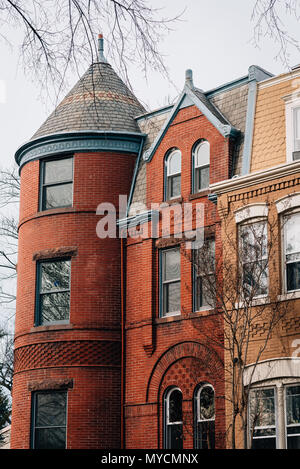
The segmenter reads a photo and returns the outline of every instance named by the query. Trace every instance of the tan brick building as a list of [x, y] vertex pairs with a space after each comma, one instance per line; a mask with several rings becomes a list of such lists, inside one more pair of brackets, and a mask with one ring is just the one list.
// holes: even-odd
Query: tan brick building
[[[232, 179], [211, 185], [211, 190], [217, 195], [218, 207], [222, 220], [222, 227], [225, 287], [229, 289], [229, 280], [232, 286], [231, 296], [226, 298], [234, 321], [238, 316], [240, 323], [236, 321], [236, 329], [244, 327], [243, 333], [248, 337], [237, 335], [242, 349], [233, 351], [232, 340], [226, 354], [229, 373], [227, 384], [227, 393], [230, 401], [232, 390], [233, 374], [240, 372], [243, 376], [243, 387], [236, 385], [235, 392], [240, 395], [239, 399], [232, 399], [242, 412], [244, 418], [245, 442], [240, 431], [243, 422], [237, 411], [237, 446], [246, 445], [261, 448], [300, 448], [300, 151], [300, 67], [296, 67], [289, 73], [269, 78], [258, 83], [252, 97], [252, 104], [255, 111], [254, 124], [246, 130], [252, 134], [252, 152], [244, 153], [241, 173]], [[227, 425], [232, 424], [233, 406], [231, 401], [227, 406]], [[260, 274], [255, 278], [253, 253], [255, 252], [257, 265], [261, 267]], [[241, 396], [243, 389], [249, 401], [242, 403]], [[227, 334], [232, 334], [233, 327], [229, 324]], [[229, 269], [230, 264], [234, 273], [230, 278]], [[232, 283], [233, 278], [237, 280], [236, 289]], [[235, 299], [241, 294], [240, 303]], [[229, 438], [228, 447], [233, 444]], [[247, 393], [251, 385], [252, 391]]]

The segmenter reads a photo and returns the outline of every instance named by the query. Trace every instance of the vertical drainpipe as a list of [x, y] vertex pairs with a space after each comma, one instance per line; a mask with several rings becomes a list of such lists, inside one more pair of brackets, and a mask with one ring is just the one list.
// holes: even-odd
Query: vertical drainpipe
[[[124, 258], [125, 247], [124, 240], [123, 236], [121, 236], [121, 449], [125, 449], [125, 420], [124, 415], [125, 393], [125, 308], [125, 294], [126, 290], [125, 283], [126, 276], [125, 275], [125, 270], [126, 262]], [[126, 218], [128, 215], [130, 206], [136, 181], [137, 175], [138, 170], [143, 148], [144, 144], [145, 136], [142, 136], [138, 155], [136, 163], [134, 170], [133, 178], [127, 205], [126, 214]]]
[[125, 299], [124, 290], [124, 239], [125, 238], [121, 237], [121, 449], [124, 449], [125, 445], [125, 438], [124, 415], [124, 404], [125, 380], [125, 324], [124, 309], [125, 311], [124, 303]]
[[242, 167], [242, 175], [250, 174], [251, 160], [252, 144], [253, 138], [254, 124], [256, 104], [257, 89], [257, 85], [256, 66], [250, 66], [249, 68], [248, 99], [246, 120], [245, 137], [243, 154]]

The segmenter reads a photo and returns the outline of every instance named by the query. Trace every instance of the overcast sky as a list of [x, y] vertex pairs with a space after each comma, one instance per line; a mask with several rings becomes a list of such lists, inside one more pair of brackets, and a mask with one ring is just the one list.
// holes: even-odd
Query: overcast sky
[[[170, 76], [175, 86], [156, 73], [150, 73], [146, 82], [140, 71], [131, 70], [131, 81], [136, 95], [152, 109], [166, 104], [168, 99], [172, 99], [183, 89], [185, 70], [191, 68], [194, 74], [194, 82], [197, 87], [207, 90], [247, 74], [248, 67], [254, 63], [275, 74], [286, 71], [282, 63], [274, 59], [279, 46], [266, 39], [261, 40], [260, 49], [255, 47], [251, 41], [253, 34], [253, 22], [251, 22], [251, 11], [256, 0], [148, 0], [152, 5], [164, 7], [164, 15], [172, 16], [187, 8], [181, 20], [162, 42], [161, 47]], [[25, 77], [19, 65], [18, 49], [10, 50], [4, 42], [0, 42], [0, 118], [1, 140], [0, 166], [8, 166], [13, 160], [15, 150], [23, 143], [28, 140], [49, 114], [52, 109], [51, 104], [40, 100], [40, 86], [32, 82], [30, 75]], [[285, 24], [289, 30], [299, 35], [295, 22], [291, 20]], [[293, 65], [300, 62], [298, 54], [291, 50], [290, 64]]]

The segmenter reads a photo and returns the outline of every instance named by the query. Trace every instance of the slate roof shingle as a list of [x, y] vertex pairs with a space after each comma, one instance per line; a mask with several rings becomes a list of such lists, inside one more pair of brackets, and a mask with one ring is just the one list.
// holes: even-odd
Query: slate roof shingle
[[144, 108], [133, 94], [108, 63], [96, 63], [91, 65], [86, 72], [42, 125], [33, 136], [31, 140], [44, 136], [57, 133], [66, 132], [94, 130], [98, 130], [130, 132], [141, 132], [134, 118], [137, 115], [145, 112]]

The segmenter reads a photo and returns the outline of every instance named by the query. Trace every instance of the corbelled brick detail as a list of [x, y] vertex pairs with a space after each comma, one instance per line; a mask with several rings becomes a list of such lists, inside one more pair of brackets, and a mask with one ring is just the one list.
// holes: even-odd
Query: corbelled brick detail
[[94, 366], [120, 366], [120, 342], [91, 341], [46, 342], [41, 344], [35, 344], [19, 348], [15, 350], [15, 373], [30, 369], [60, 366], [71, 366], [75, 365]]

